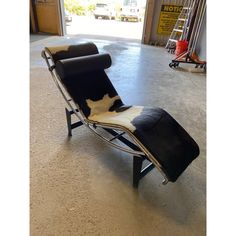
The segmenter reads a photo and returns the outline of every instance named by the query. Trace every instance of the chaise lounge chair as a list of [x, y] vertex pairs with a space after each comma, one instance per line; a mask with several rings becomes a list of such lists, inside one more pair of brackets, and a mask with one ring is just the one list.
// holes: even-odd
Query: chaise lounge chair
[[[156, 167], [164, 177], [163, 184], [170, 182], [175, 182], [188, 166], [199, 154], [199, 148], [197, 144], [172, 116], [164, 110], [160, 108], [145, 107], [141, 106], [125, 105], [110, 81], [104, 70], [111, 66], [111, 58], [109, 54], [99, 54], [98, 50], [95, 44], [91, 43], [83, 43], [83, 44], [53, 47], [46, 47], [42, 52], [42, 56], [45, 60], [55, 82], [63, 96], [69, 108], [66, 108], [66, 113], [68, 129], [68, 134], [72, 136], [72, 129], [84, 125], [96, 134], [100, 138], [110, 145], [123, 151], [133, 155], [133, 186], [137, 188], [140, 180], [143, 177], [151, 170]], [[76, 115], [79, 121], [75, 123], [71, 123], [71, 115]], [[144, 160], [148, 160], [149, 164], [142, 169]]]

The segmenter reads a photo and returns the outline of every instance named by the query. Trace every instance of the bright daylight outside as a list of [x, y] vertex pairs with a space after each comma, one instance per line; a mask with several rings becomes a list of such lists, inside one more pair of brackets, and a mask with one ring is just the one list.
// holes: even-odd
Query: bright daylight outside
[[75, 34], [106, 36], [132, 39], [141, 40], [142, 36], [144, 16], [145, 12], [146, 0], [64, 0], [65, 13], [66, 31], [67, 35], [77, 35]]

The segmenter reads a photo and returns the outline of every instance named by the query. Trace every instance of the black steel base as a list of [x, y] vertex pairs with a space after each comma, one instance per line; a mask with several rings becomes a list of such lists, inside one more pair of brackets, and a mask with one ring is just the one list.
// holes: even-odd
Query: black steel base
[[[139, 182], [141, 178], [142, 178], [148, 173], [155, 167], [153, 163], [150, 163], [142, 169], [143, 161], [147, 160], [150, 162], [148, 158], [145, 156], [140, 157], [138, 156], [133, 156], [133, 186], [134, 188], [138, 188]], [[130, 148], [136, 151], [140, 151], [140, 149], [135, 144], [124, 137], [122, 135], [125, 133], [118, 134], [115, 130], [106, 128], [102, 128], [114, 137], [111, 140], [117, 139]], [[67, 108], [65, 108], [67, 124], [68, 132], [68, 136], [72, 136], [72, 129], [76, 128], [84, 124], [81, 121], [73, 123], [72, 124], [71, 116], [75, 113], [71, 110], [70, 112]]]
[[141, 178], [142, 178], [148, 173], [155, 167], [153, 163], [150, 163], [142, 169], [143, 161], [147, 159], [145, 157], [141, 158], [141, 157], [134, 156], [133, 159], [133, 186], [134, 188], [138, 188], [139, 182]]
[[68, 132], [68, 136], [72, 136], [72, 129], [76, 128], [82, 125], [84, 124], [80, 121], [73, 123], [72, 122], [71, 117], [74, 113], [72, 110], [70, 111], [66, 108], [65, 107], [66, 117]]

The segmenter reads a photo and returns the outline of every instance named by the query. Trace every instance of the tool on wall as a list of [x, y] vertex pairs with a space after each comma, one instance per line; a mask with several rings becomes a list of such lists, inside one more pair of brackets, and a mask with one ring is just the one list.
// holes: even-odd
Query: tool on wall
[[179, 63], [183, 63], [194, 64], [196, 68], [200, 67], [206, 69], [206, 61], [201, 61], [198, 57], [196, 53], [196, 48], [202, 25], [203, 21], [206, 11], [206, 0], [198, 0], [197, 2], [197, 6], [195, 12], [195, 16], [193, 16], [194, 22], [191, 30], [191, 34], [189, 36], [189, 40], [187, 40], [188, 44], [187, 50], [185, 50], [181, 53], [176, 55], [176, 58], [172, 60], [172, 62], [168, 65], [172, 68], [175, 68], [179, 66]]

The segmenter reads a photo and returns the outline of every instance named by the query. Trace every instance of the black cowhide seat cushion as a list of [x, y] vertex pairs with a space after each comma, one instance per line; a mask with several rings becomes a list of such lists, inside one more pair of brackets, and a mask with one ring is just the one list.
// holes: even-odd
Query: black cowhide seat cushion
[[164, 169], [165, 173], [170, 181], [174, 182], [187, 167], [199, 154], [199, 149], [197, 144], [190, 136], [178, 123], [173, 117], [161, 108], [155, 108], [136, 106], [129, 106], [124, 110], [122, 106], [114, 111], [110, 111], [102, 112], [92, 116], [88, 116], [89, 120], [106, 124], [110, 124], [124, 127], [133, 133], [133, 134], [157, 160], [161, 164]]
[[141, 114], [135, 118], [132, 122], [136, 128], [134, 134], [158, 161], [163, 167], [170, 181], [174, 182], [194, 159], [199, 155], [199, 148], [197, 144], [185, 130], [180, 125], [173, 117], [161, 108], [144, 108]]

